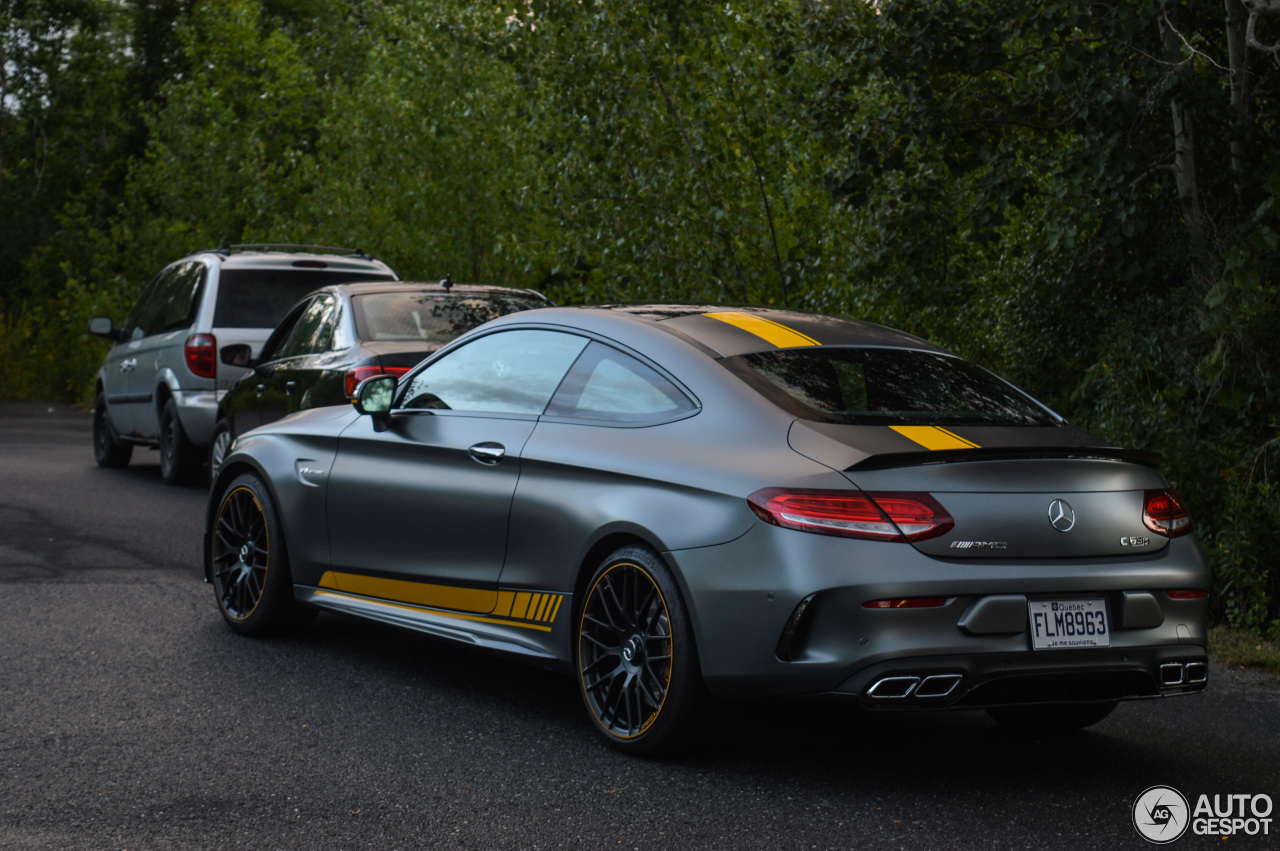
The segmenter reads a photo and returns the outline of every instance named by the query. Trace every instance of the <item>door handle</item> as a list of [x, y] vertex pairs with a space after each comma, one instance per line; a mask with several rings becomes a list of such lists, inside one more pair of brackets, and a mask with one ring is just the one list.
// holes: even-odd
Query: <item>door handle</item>
[[505, 446], [495, 442], [486, 442], [471, 446], [468, 450], [471, 457], [479, 463], [492, 466], [497, 464], [505, 455]]
[[285, 391], [287, 395], [291, 395], [297, 386], [297, 382], [292, 380], [286, 382], [285, 387]]
[[265, 384], [257, 384], [256, 387], [256, 394], [260, 397], [263, 393], [265, 389]]
[[120, 372], [132, 372], [136, 367], [136, 358], [131, 358], [120, 361]]

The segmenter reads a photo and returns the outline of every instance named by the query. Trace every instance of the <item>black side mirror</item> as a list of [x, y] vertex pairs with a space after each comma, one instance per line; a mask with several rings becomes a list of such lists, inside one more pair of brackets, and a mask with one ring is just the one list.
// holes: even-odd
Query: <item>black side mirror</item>
[[123, 338], [122, 329], [118, 329], [114, 328], [111, 318], [106, 316], [94, 316], [89, 320], [88, 327], [89, 332], [94, 335], [106, 338], [114, 342], [120, 342]]
[[357, 388], [353, 404], [360, 413], [372, 417], [375, 431], [381, 432], [389, 428], [391, 419], [390, 412], [397, 383], [396, 377], [385, 375], [378, 375], [365, 380]]
[[238, 367], [247, 368], [253, 366], [251, 355], [251, 347], [247, 344], [230, 344], [220, 349], [220, 358], [223, 364]]

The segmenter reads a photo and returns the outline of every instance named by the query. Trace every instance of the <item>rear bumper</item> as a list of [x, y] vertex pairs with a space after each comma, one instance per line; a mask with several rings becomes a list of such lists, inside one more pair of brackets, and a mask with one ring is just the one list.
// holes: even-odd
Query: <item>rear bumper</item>
[[225, 391], [205, 390], [177, 390], [172, 393], [182, 427], [189, 440], [198, 447], [204, 448], [209, 445], [215, 423], [219, 400]]
[[[842, 539], [774, 527], [761, 523], [737, 540], [723, 545], [668, 553], [690, 605], [704, 678], [711, 691], [720, 696], [852, 694], [875, 706], [985, 706], [1026, 702], [1141, 698], [1203, 690], [1204, 682], [1163, 687], [1160, 665], [1205, 661], [1208, 599], [1170, 599], [1166, 590], [1209, 588], [1210, 574], [1193, 536], [1175, 539], [1158, 552], [1120, 559], [961, 560], [932, 558], [907, 545]], [[1087, 599], [1106, 600], [1110, 647], [1033, 651], [1028, 626], [1027, 599]], [[867, 691], [886, 676], [926, 678], [936, 674], [958, 674], [954, 688], [927, 701], [913, 691], [901, 698], [876, 698]], [[867, 601], [914, 597], [946, 597], [946, 604], [929, 608], [870, 609]], [[935, 692], [948, 680], [934, 680]]]

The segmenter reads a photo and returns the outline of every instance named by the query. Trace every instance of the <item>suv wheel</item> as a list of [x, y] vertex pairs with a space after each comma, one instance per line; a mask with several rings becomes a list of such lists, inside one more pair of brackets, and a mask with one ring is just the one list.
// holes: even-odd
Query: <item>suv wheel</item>
[[228, 420], [224, 419], [219, 419], [214, 429], [211, 440], [209, 458], [209, 477], [211, 481], [215, 480], [233, 441], [231, 430]]
[[110, 468], [123, 467], [129, 463], [133, 448], [132, 444], [119, 441], [110, 419], [110, 414], [107, 408], [104, 394], [100, 393], [96, 396], [95, 403], [93, 425], [93, 441], [95, 460], [99, 466]]
[[196, 448], [187, 437], [179, 419], [175, 402], [171, 399], [166, 402], [162, 412], [160, 424], [160, 462], [162, 478], [168, 484], [182, 484], [193, 480], [201, 462]]

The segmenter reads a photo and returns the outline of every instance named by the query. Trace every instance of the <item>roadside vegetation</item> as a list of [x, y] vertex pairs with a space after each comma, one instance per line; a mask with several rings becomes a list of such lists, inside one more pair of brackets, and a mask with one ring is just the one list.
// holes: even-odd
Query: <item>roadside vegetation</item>
[[1214, 617], [1246, 635], [1280, 639], [1280, 226], [1276, 200], [1280, 193], [1280, 2], [1078, 2], [991, 0], [733, 0], [552, 0], [478, 4], [465, 0], [181, 0], [9, 0], [0, 10], [0, 354], [3, 398], [86, 401], [105, 344], [83, 331], [93, 313], [122, 317], [151, 274], [186, 251], [237, 242], [314, 242], [365, 248], [410, 279], [440, 277], [539, 288], [561, 303], [628, 300], [750, 303], [828, 312], [895, 325], [945, 345], [1007, 376], [1081, 425], [1118, 443], [1163, 452], [1166, 472], [1189, 502], [1215, 573]]

